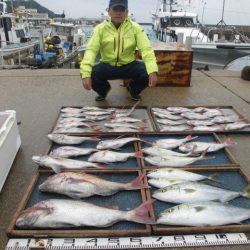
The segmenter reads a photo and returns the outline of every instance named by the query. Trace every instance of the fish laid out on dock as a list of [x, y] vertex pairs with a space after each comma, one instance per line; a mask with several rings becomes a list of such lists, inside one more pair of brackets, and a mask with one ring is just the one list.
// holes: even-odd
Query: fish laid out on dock
[[136, 190], [145, 188], [149, 187], [143, 183], [143, 179], [146, 175], [145, 173], [140, 175], [134, 180], [128, 183], [124, 183], [109, 181], [94, 175], [83, 173], [68, 172], [64, 172], [51, 176], [39, 186], [39, 190], [44, 192], [57, 193], [65, 195], [75, 199], [79, 199], [89, 197], [95, 195], [105, 196], [109, 196], [123, 190]]
[[187, 182], [187, 180], [180, 179], [174, 178], [167, 178], [162, 177], [158, 178], [150, 178], [148, 181], [149, 185], [157, 188], [163, 188], [177, 184]]
[[148, 211], [150, 210], [152, 202], [151, 200], [147, 201], [137, 208], [129, 211], [122, 211], [117, 209], [113, 209], [99, 206], [89, 203], [80, 201], [60, 199], [51, 199], [42, 201], [22, 211], [16, 221], [16, 226], [19, 228], [67, 228], [84, 226], [103, 227], [107, 227], [112, 225], [120, 221], [128, 221], [140, 223], [145, 224], [155, 224], [155, 221], [148, 216]]
[[169, 156], [186, 157], [192, 155], [192, 152], [185, 153], [181, 153], [166, 149], [155, 146], [151, 147], [143, 148], [142, 151], [147, 154], [153, 156], [165, 157]]
[[143, 152], [140, 151], [131, 153], [123, 153], [106, 150], [101, 150], [103, 151], [99, 151], [93, 154], [89, 157], [88, 161], [93, 162], [107, 163], [119, 162], [123, 162], [127, 161], [129, 157], [142, 158], [143, 156]]
[[224, 148], [234, 145], [234, 144], [230, 138], [228, 138], [224, 143], [208, 142], [189, 142], [179, 146], [179, 150], [182, 152], [188, 153], [189, 152], [197, 153], [201, 153], [207, 150], [207, 152], [215, 152]]
[[160, 139], [155, 141], [154, 144], [155, 145], [161, 148], [168, 149], [173, 149], [187, 142], [197, 138], [197, 136], [193, 137], [191, 136], [193, 135], [188, 135], [188, 136], [182, 139]]
[[179, 204], [184, 203], [191, 203], [195, 202], [212, 201], [226, 202], [241, 196], [245, 197], [250, 198], [250, 191], [249, 187], [243, 192], [233, 191], [201, 183], [193, 182], [183, 182], [185, 183], [180, 183], [165, 187], [155, 191], [152, 196], [157, 199], [162, 201], [167, 202]]
[[96, 148], [100, 150], [109, 149], [119, 149], [128, 143], [132, 142], [141, 141], [142, 141], [141, 139], [134, 137], [127, 137], [125, 138], [119, 138], [104, 140], [100, 141], [97, 145]]
[[49, 134], [48, 137], [50, 140], [58, 144], [65, 145], [71, 145], [80, 144], [86, 141], [99, 141], [102, 140], [97, 137], [85, 137], [75, 136], [71, 136], [60, 134]]
[[164, 178], [171, 178], [182, 179], [188, 181], [199, 181], [204, 180], [219, 181], [212, 176], [207, 176], [184, 170], [172, 168], [162, 168], [160, 169], [154, 170], [148, 171], [150, 172], [146, 175], [150, 178], [159, 178], [163, 177]]
[[75, 157], [79, 156], [88, 155], [94, 152], [96, 152], [99, 150], [92, 148], [82, 148], [70, 146], [65, 146], [57, 148], [50, 152], [50, 156], [57, 157], [61, 157], [66, 158]]
[[157, 220], [157, 224], [171, 225], [186, 226], [217, 226], [221, 225], [234, 224], [234, 223], [238, 224], [241, 222], [250, 218], [250, 209], [242, 208], [227, 204], [228, 203], [210, 202], [205, 202], [187, 203], [175, 206], [165, 210], [165, 211], [161, 212], [159, 217]]
[[34, 162], [41, 166], [49, 167], [49, 168], [53, 169], [53, 171], [57, 173], [61, 172], [62, 169], [76, 169], [95, 168], [104, 168], [104, 167], [98, 164], [90, 162], [74, 160], [58, 157], [54, 157], [46, 155], [42, 156], [33, 156], [32, 159]]

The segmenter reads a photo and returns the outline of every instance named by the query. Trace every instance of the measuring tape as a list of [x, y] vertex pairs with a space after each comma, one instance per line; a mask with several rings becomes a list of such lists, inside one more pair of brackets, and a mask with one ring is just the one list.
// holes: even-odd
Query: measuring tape
[[245, 234], [241, 233], [232, 233], [228, 234], [213, 234], [191, 235], [162, 236], [140, 237], [121, 237], [99, 238], [62, 238], [58, 239], [54, 238], [50, 239], [10, 239], [5, 250], [36, 250], [34, 249], [45, 250], [52, 249], [69, 250], [102, 249], [138, 249], [161, 248], [183, 247], [206, 246], [229, 245], [237, 245], [250, 244], [250, 242], [247, 238]]

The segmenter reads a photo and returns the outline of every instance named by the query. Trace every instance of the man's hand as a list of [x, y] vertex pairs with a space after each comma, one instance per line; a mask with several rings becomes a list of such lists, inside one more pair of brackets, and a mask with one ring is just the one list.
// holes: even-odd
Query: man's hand
[[87, 78], [82, 79], [82, 82], [84, 89], [89, 90], [93, 89], [92, 88], [92, 81], [91, 77], [87, 77]]
[[149, 82], [148, 86], [151, 87], [155, 87], [157, 83], [157, 77], [156, 73], [150, 73], [149, 76]]

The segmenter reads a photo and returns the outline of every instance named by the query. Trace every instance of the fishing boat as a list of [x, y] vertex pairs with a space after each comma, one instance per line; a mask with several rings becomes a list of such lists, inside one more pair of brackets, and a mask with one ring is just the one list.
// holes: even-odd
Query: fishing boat
[[0, 23], [3, 25], [0, 25], [0, 66], [4, 67], [8, 65], [15, 65], [17, 61], [20, 66], [21, 59], [27, 57], [31, 52], [36, 44], [38, 44], [38, 41], [31, 41], [29, 34], [29, 27], [28, 23], [21, 19], [13, 13], [7, 13], [7, 8], [6, 3], [0, 1]]
[[222, 18], [218, 24], [210, 29], [206, 34], [202, 32], [202, 24], [199, 22], [197, 13], [189, 12], [185, 11], [185, 6], [180, 4], [180, 1], [176, 0], [162, 0], [157, 12], [153, 16], [153, 29], [156, 34], [157, 39], [166, 43], [171, 43], [179, 41], [185, 44], [189, 42], [193, 51], [193, 66], [204, 66], [206, 65], [218, 68], [223, 68], [235, 59], [248, 55], [250, 51], [250, 42], [248, 38], [239, 32], [233, 27], [227, 26], [223, 20], [225, 0], [223, 0], [223, 9]]

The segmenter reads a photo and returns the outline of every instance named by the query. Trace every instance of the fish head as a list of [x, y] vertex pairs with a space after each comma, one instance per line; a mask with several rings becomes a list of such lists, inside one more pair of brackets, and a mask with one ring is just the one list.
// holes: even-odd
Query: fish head
[[45, 217], [49, 214], [53, 212], [53, 209], [48, 207], [38, 206], [34, 206], [30, 208], [28, 208], [22, 211], [16, 221], [16, 226], [22, 228], [30, 228], [35, 227], [37, 223], [40, 218]]
[[106, 144], [104, 141], [100, 141], [96, 147], [98, 150], [105, 149], [106, 147], [105, 148]]

